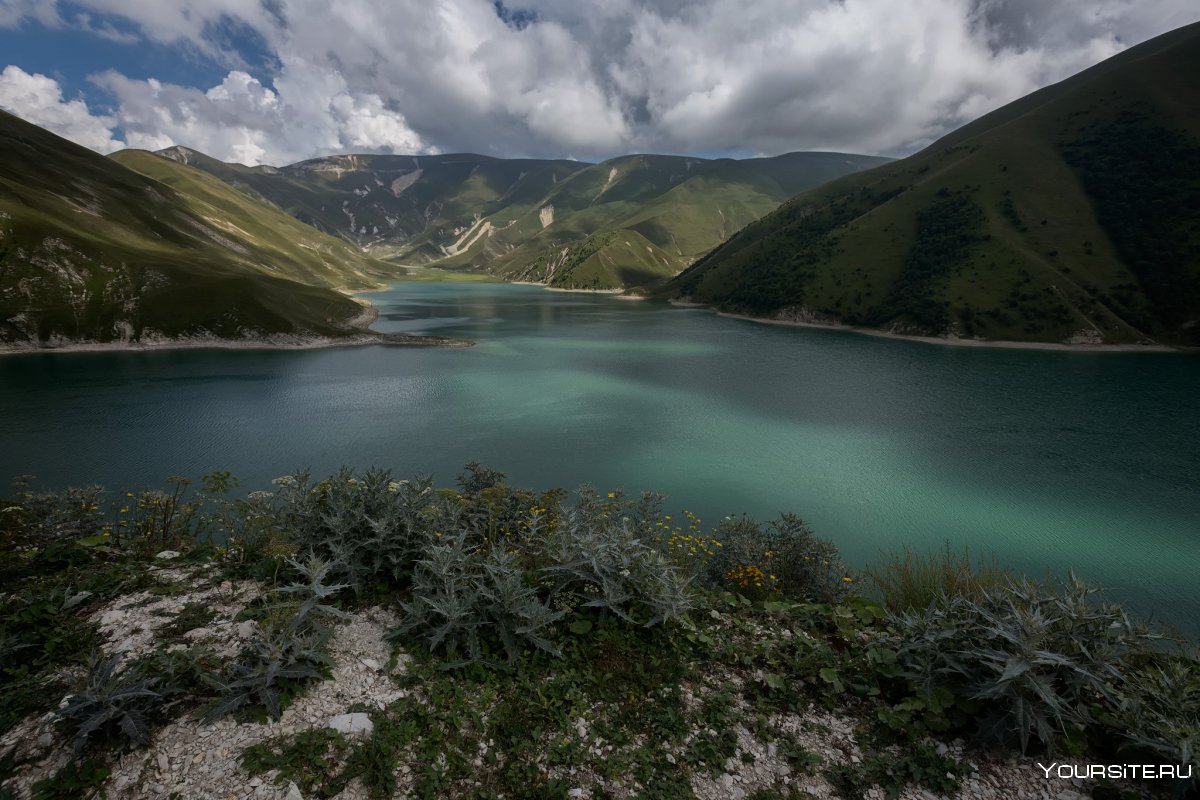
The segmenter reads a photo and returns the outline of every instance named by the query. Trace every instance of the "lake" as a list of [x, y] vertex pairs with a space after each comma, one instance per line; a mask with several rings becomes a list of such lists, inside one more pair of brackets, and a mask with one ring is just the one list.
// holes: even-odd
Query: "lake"
[[798, 512], [858, 566], [904, 543], [927, 549], [948, 542], [996, 553], [1004, 563], [1036, 572], [1073, 568], [1136, 606], [1196, 632], [1200, 616], [1200, 359], [1187, 355], [1057, 352], [943, 347], [830, 331], [775, 327], [716, 317], [711, 312], [519, 285], [429, 282], [400, 284], [370, 296], [382, 311], [377, 330], [468, 337], [479, 343], [470, 349], [342, 348], [307, 351], [182, 350], [145, 353], [37, 354], [0, 358], [0, 479], [31, 472], [40, 486], [98, 483], [114, 488], [157, 486], [167, 475], [232, 470], [249, 490], [305, 464], [324, 474], [342, 465], [390, 467], [405, 476], [423, 472], [448, 485], [471, 459], [502, 469], [517, 485], [661, 490], [673, 510], [688, 507], [710, 524], [727, 514]]

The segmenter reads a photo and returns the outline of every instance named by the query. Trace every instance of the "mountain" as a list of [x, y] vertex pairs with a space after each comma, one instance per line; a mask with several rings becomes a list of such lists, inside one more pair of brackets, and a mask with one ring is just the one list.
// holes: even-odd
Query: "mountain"
[[335, 288], [368, 288], [395, 269], [244, 195], [200, 171], [142, 152], [128, 152], [109, 159], [0, 111], [0, 346], [19, 347], [74, 341], [150, 340], [180, 337], [242, 338], [275, 334], [341, 335], [364, 308]]
[[448, 255], [438, 245], [453, 243], [478, 217], [486, 217], [501, 208], [531, 204], [549, 192], [558, 181], [587, 166], [579, 162], [559, 160], [501, 159], [469, 154], [425, 156], [367, 155], [339, 155], [313, 159], [282, 167], [227, 164], [185, 147], [173, 146], [158, 154], [204, 171], [324, 232], [342, 238], [381, 257], [396, 257], [422, 263]]
[[854, 171], [884, 163], [888, 159], [836, 153], [795, 153], [773, 158], [739, 160], [647, 155], [624, 156], [595, 165], [563, 160], [503, 159], [467, 154], [432, 156], [346, 155], [315, 159], [284, 167], [228, 165], [187, 148], [172, 147], [160, 154], [207, 172], [321, 230], [341, 237], [394, 264], [427, 264], [489, 271], [507, 279], [534, 281], [567, 288], [612, 288], [635, 285], [671, 276], [738, 229], [766, 213], [797, 192]]
[[906, 333], [1043, 342], [1200, 344], [1200, 81], [1200, 23], [1156, 38], [978, 119], [910, 157], [802, 193], [738, 233], [667, 284], [660, 294], [688, 298], [727, 310], [785, 320], [860, 325]]

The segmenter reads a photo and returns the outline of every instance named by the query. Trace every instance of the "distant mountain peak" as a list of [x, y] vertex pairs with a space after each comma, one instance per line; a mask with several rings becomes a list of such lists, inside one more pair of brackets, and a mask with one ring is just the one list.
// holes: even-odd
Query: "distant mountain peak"
[[197, 151], [181, 145], [174, 145], [154, 152], [158, 155], [176, 161], [183, 164], [190, 164], [201, 154]]

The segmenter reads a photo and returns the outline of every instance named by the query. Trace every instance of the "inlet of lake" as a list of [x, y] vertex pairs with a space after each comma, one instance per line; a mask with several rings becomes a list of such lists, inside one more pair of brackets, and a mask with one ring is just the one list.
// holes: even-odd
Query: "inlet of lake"
[[883, 550], [966, 545], [1034, 574], [1072, 569], [1138, 610], [1197, 633], [1200, 621], [1200, 358], [1183, 354], [1058, 352], [936, 346], [833, 331], [777, 327], [718, 317], [708, 311], [495, 283], [413, 282], [368, 296], [381, 309], [377, 330], [467, 337], [479, 343], [470, 349], [421, 349], [375, 346], [302, 351], [200, 350], [20, 355], [0, 358], [0, 479], [32, 473], [41, 487], [99, 483], [114, 489], [157, 487], [166, 476], [232, 470], [243, 490], [271, 488], [270, 480], [305, 465], [322, 475], [343, 466], [387, 466], [403, 477], [426, 472], [448, 486], [469, 460], [502, 469], [514, 485], [664, 491], [669, 514], [687, 507], [710, 525], [727, 515], [797, 512], [837, 545], [853, 567], [867, 564]]

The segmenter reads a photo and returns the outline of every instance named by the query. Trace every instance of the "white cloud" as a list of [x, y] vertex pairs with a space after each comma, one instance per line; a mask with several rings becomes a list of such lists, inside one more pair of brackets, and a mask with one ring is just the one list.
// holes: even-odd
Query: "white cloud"
[[[962, 123], [1159, 33], [1197, 19], [1193, 0], [913, 0], [898, 7], [894, 0], [611, 0], [583, 3], [531, 0], [507, 4], [521, 24], [506, 24], [490, 0], [270, 0], [75, 0], [100, 20], [124, 17], [155, 42], [193, 47], [231, 62], [229, 29], [252, 31], [273, 65], [268, 86], [238, 68], [208, 92], [104, 73], [97, 81], [117, 98], [117, 116], [132, 144], [182, 143], [224, 158], [275, 163], [339, 151], [474, 151], [501, 155], [600, 157], [630, 151], [700, 152], [731, 149], [768, 154], [806, 148], [898, 154], [920, 147]], [[54, 0], [0, 0], [0, 22], [24, 9], [45, 16], [56, 12]]]
[[31, 74], [14, 65], [8, 65], [0, 74], [0, 107], [24, 119], [80, 144], [104, 153], [123, 148], [123, 143], [113, 138], [111, 130], [115, 120], [111, 117], [92, 114], [84, 101], [79, 99], [64, 100], [58, 81], [40, 74]]
[[92, 77], [93, 82], [117, 98], [117, 118], [125, 132], [128, 146], [154, 150], [180, 143], [221, 159], [253, 165], [261, 163], [288, 163], [316, 155], [353, 151], [424, 152], [429, 150], [406, 124], [402, 115], [385, 107], [384, 101], [378, 95], [351, 92], [345, 80], [337, 73], [298, 62], [294, 67], [286, 65], [275, 82], [276, 92], [245, 72], [231, 71], [220, 84], [205, 91], [151, 80], [134, 81], [112, 70]]
[[45, 0], [0, 0], [0, 28], [16, 27], [26, 19], [33, 19], [50, 26], [57, 26], [60, 22], [55, 2], [45, 2]]

